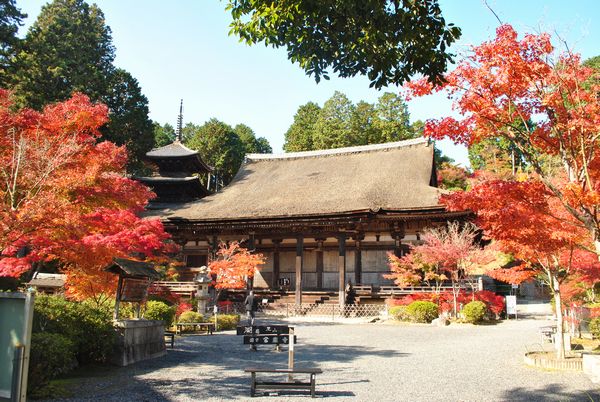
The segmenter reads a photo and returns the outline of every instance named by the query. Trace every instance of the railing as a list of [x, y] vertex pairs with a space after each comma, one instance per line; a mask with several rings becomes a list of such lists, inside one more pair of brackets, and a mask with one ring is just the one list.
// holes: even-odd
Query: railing
[[165, 290], [165, 289], [174, 294], [181, 296], [193, 297], [197, 291], [197, 284], [194, 282], [184, 282], [162, 281], [156, 281], [151, 284], [149, 291], [156, 291]]
[[[262, 303], [257, 306], [256, 312], [258, 315], [286, 317], [320, 317], [335, 320], [345, 318], [361, 318], [378, 317], [382, 315], [387, 315], [387, 307], [383, 304], [369, 304], [347, 305], [343, 307], [338, 304], [330, 303], [319, 303], [303, 304], [297, 305], [293, 303]], [[224, 314], [235, 314], [246, 315], [244, 303], [233, 303], [218, 307], [219, 313]]]

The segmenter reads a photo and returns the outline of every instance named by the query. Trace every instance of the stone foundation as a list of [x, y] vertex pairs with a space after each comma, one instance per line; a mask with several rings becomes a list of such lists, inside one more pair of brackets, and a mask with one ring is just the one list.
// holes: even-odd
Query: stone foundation
[[126, 366], [133, 363], [166, 355], [166, 348], [164, 340], [164, 325], [163, 321], [140, 320], [117, 320], [114, 324], [117, 334], [117, 338], [113, 355], [111, 359], [111, 363], [121, 366]]

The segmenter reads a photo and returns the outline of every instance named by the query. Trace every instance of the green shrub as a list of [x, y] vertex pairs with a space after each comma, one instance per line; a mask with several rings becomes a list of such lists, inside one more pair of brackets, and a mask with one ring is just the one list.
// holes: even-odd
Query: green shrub
[[204, 317], [199, 313], [192, 311], [186, 311], [181, 314], [178, 321], [182, 323], [193, 323], [204, 322]]
[[175, 317], [176, 308], [174, 306], [170, 306], [165, 303], [161, 301], [155, 301], [151, 300], [146, 303], [144, 318], [150, 320], [159, 320], [164, 322], [167, 327], [172, 325]]
[[216, 330], [218, 331], [235, 329], [238, 324], [240, 320], [240, 316], [236, 314], [219, 314], [217, 317], [217, 325]]
[[77, 366], [76, 353], [76, 347], [74, 343], [63, 335], [51, 333], [33, 333], [32, 338], [30, 356], [28, 382], [28, 390], [32, 396], [42, 393], [43, 389], [47, 385], [50, 380], [70, 371]]
[[36, 295], [35, 306], [33, 333], [47, 332], [63, 335], [75, 345], [77, 360], [81, 365], [91, 362], [106, 362], [113, 349], [115, 338], [115, 333], [112, 322], [112, 314], [108, 308], [94, 305], [90, 303], [75, 302], [67, 300], [61, 296]]
[[415, 301], [406, 306], [406, 313], [411, 321], [415, 322], [426, 323], [430, 323], [434, 319], [438, 317], [438, 307], [435, 303], [428, 301]]
[[462, 310], [462, 313], [466, 322], [473, 323], [477, 323], [482, 321], [486, 315], [487, 309], [485, 303], [478, 301], [472, 301], [465, 305]]
[[397, 320], [401, 321], [405, 321], [409, 320], [409, 317], [406, 311], [407, 307], [408, 306], [394, 306], [390, 308], [389, 308], [388, 312], [391, 317]]
[[593, 337], [597, 339], [600, 338], [600, 317], [595, 317], [590, 320], [589, 325], [589, 330], [593, 336]]

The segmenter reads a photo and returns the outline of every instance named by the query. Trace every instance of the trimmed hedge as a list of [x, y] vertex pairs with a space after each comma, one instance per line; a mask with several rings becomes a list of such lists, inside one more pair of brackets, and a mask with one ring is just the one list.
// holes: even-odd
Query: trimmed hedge
[[186, 311], [181, 314], [179, 318], [178, 322], [185, 323], [195, 323], [204, 322], [204, 318], [203, 315], [197, 312], [191, 311]]
[[106, 362], [112, 352], [115, 339], [115, 333], [112, 322], [112, 316], [109, 309], [96, 306], [90, 303], [69, 301], [60, 296], [50, 296], [38, 294], [35, 299], [33, 333], [51, 333], [63, 335], [74, 344], [77, 360], [80, 365], [92, 362], [102, 363]]
[[217, 317], [217, 325], [216, 330], [218, 331], [235, 329], [238, 324], [240, 320], [240, 316], [236, 314], [219, 314]]
[[415, 322], [424, 323], [429, 323], [439, 315], [438, 311], [438, 307], [435, 303], [428, 301], [415, 301], [406, 306], [406, 312], [409, 317], [411, 321]]
[[159, 301], [155, 301], [151, 300], [146, 303], [144, 318], [150, 320], [158, 320], [163, 321], [166, 327], [168, 327], [172, 325], [175, 318], [176, 308], [175, 306], [168, 306], [165, 302]]
[[487, 307], [485, 303], [481, 301], [472, 301], [465, 305], [462, 310], [462, 313], [466, 322], [473, 323], [475, 324], [481, 322], [485, 318], [487, 311]]
[[[76, 352], [76, 344], [63, 335], [51, 333], [33, 333], [32, 338], [30, 356], [28, 382], [28, 390], [34, 397], [42, 391], [49, 381], [77, 367]], [[38, 395], [42, 397], [45, 395]]]

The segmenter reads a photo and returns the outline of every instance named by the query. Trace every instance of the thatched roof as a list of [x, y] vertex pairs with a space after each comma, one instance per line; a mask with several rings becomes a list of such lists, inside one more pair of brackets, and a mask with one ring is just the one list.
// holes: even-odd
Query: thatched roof
[[425, 138], [399, 142], [319, 151], [290, 153], [281, 155], [259, 154], [248, 155], [244, 163], [231, 183], [220, 192], [193, 202], [163, 205], [164, 210], [152, 212], [166, 218], [200, 221], [214, 221], [344, 214], [356, 212], [403, 211], [441, 209], [437, 199], [443, 191], [435, 187], [434, 148]]

